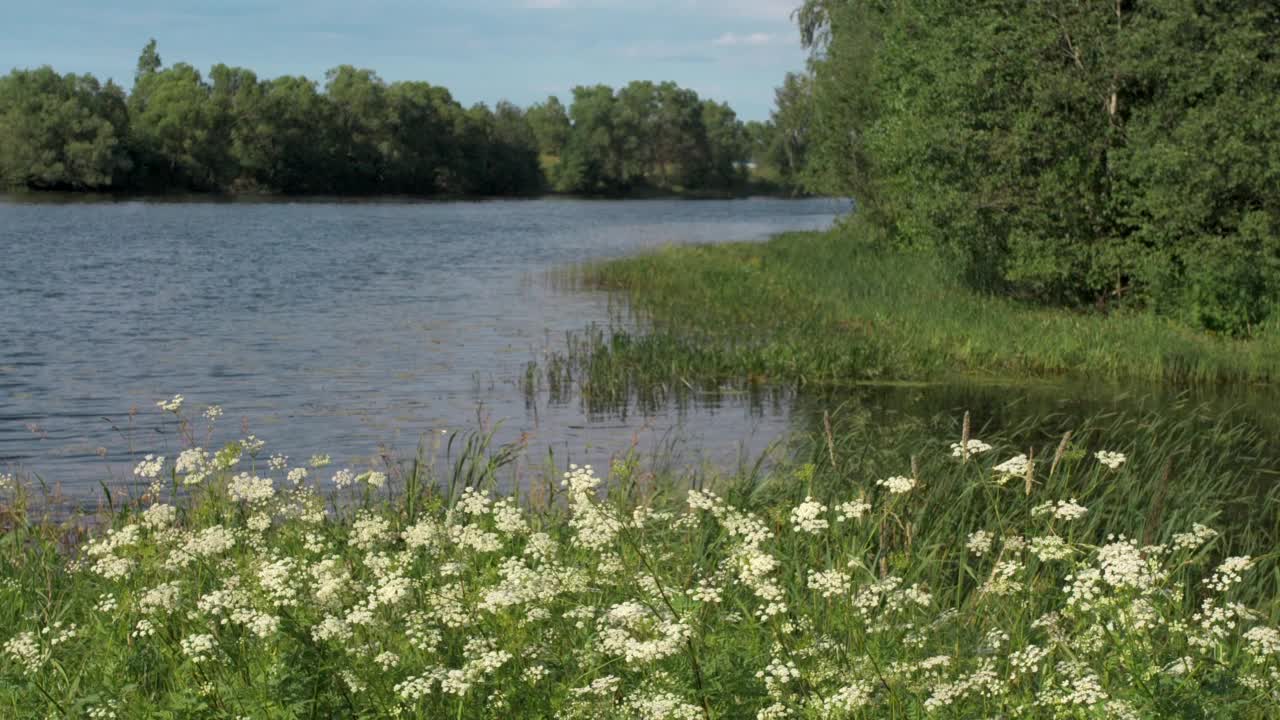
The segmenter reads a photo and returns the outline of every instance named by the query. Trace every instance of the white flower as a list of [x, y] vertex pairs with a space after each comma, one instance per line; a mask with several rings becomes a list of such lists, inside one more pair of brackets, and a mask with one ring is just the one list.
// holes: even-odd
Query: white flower
[[969, 534], [966, 548], [976, 556], [980, 557], [991, 550], [993, 545], [994, 535], [984, 530], [979, 530]]
[[850, 520], [859, 520], [872, 509], [872, 505], [864, 499], [860, 498], [859, 499], [843, 503], [836, 507], [837, 515], [837, 521], [842, 522]]
[[41, 669], [47, 659], [47, 655], [41, 651], [35, 634], [29, 631], [25, 631], [12, 638], [5, 643], [4, 650], [12, 659], [20, 665], [24, 674], [33, 675]]
[[204, 412], [204, 417], [211, 422], [215, 421], [223, 415], [223, 409], [217, 405], [209, 405]]
[[174, 506], [162, 503], [156, 503], [143, 512], [142, 520], [144, 525], [153, 530], [159, 530], [168, 527], [173, 524], [177, 516], [177, 511]]
[[876, 484], [884, 487], [892, 494], [904, 494], [909, 492], [915, 487], [916, 483], [915, 479], [903, 476], [893, 476], [886, 479], [877, 480]]
[[1190, 532], [1182, 533], [1178, 533], [1173, 536], [1173, 548], [1180, 550], [1192, 550], [1197, 548], [1204, 544], [1218, 535], [1218, 531], [1199, 523], [1194, 523]]
[[951, 443], [952, 457], [961, 458], [965, 457], [967, 448], [967, 455], [972, 456], [984, 453], [991, 450], [992, 446], [978, 439], [971, 439], [967, 442], [967, 446], [960, 443]]
[[797, 532], [802, 532], [816, 535], [828, 528], [829, 524], [827, 520], [821, 516], [826, 513], [827, 507], [811, 497], [806, 497], [805, 501], [791, 511], [791, 520]]
[[808, 580], [808, 587], [820, 593], [825, 599], [838, 595], [848, 594], [851, 584], [851, 579], [849, 575], [839, 570], [817, 571], [810, 570]]
[[1280, 633], [1275, 629], [1263, 626], [1256, 626], [1242, 635], [1248, 644], [1248, 652], [1260, 661], [1264, 661], [1268, 656], [1280, 655]]
[[157, 402], [156, 405], [162, 410], [167, 412], [178, 413], [183, 405], [184, 399], [182, 395], [178, 394], [173, 396], [170, 400], [162, 400]]
[[138, 608], [141, 613], [148, 615], [172, 612], [176, 608], [179, 594], [179, 584], [175, 581], [160, 584], [160, 585], [143, 592], [138, 602]]
[[693, 632], [687, 625], [674, 619], [660, 617], [643, 605], [633, 601], [629, 601], [613, 605], [600, 620], [598, 626], [601, 649], [609, 654], [623, 657], [626, 662], [638, 664], [651, 662], [675, 655], [682, 650], [684, 641]]
[[1031, 550], [1041, 562], [1070, 559], [1074, 551], [1059, 536], [1053, 535], [1034, 537], [1031, 541]]
[[271, 499], [274, 495], [274, 490], [271, 479], [251, 475], [247, 473], [241, 473], [233, 478], [228, 484], [228, 494], [233, 501], [243, 501], [251, 503], [260, 503]]
[[309, 459], [308, 464], [312, 469], [316, 469], [330, 465], [332, 461], [328, 454], [315, 454]]
[[1202, 582], [1218, 592], [1224, 592], [1242, 580], [1241, 573], [1250, 568], [1253, 560], [1248, 556], [1229, 557], [1220, 564], [1213, 575]]
[[1095, 458], [1102, 464], [1112, 470], [1116, 469], [1121, 465], [1125, 463], [1127, 459], [1124, 453], [1102, 450], [1095, 453]]
[[1055, 518], [1069, 521], [1079, 519], [1088, 513], [1087, 508], [1078, 504], [1072, 497], [1069, 501], [1046, 502], [1038, 505], [1032, 509], [1031, 513], [1033, 517], [1049, 514]]
[[204, 634], [195, 634], [183, 638], [181, 642], [182, 652], [194, 663], [200, 663], [210, 658], [216, 646], [216, 642], [212, 635]]
[[141, 462], [135, 467], [134, 472], [135, 476], [144, 479], [154, 479], [160, 476], [163, 469], [165, 458], [162, 456], [156, 456], [148, 453]]
[[1028, 469], [1030, 462], [1025, 454], [1019, 454], [995, 466], [993, 470], [996, 476], [997, 483], [1003, 485], [1011, 479], [1024, 477]]

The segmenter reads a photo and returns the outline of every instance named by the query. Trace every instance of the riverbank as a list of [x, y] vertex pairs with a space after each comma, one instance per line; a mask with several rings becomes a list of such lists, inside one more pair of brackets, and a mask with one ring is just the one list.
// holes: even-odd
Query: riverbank
[[[606, 718], [611, 719], [1029, 717], [1272, 717], [1279, 710], [1275, 490], [1257, 484], [1260, 469], [1240, 456], [1269, 447], [1263, 437], [1225, 424], [1208, 433], [1190, 419], [1100, 417], [1030, 447], [1020, 435], [975, 435], [957, 417], [927, 428], [916, 419], [869, 425], [857, 411], [837, 411], [801, 437], [784, 465], [687, 477], [654, 469], [625, 453], [608, 468], [554, 468], [512, 497], [495, 493], [521, 450], [466, 441], [452, 472], [434, 476], [429, 454], [369, 468], [326, 467], [326, 455], [293, 464], [245, 440], [138, 463], [142, 492], [103, 512], [90, 539], [27, 515], [21, 478], [4, 478], [0, 572], [0, 705], [9, 717], [195, 717]], [[171, 404], [176, 432], [193, 420]]]
[[937, 257], [874, 248], [847, 228], [828, 232], [782, 234], [766, 242], [673, 247], [638, 256], [589, 265], [578, 270], [578, 280], [594, 287], [624, 292], [644, 330], [595, 344], [590, 361], [598, 375], [629, 375], [643, 382], [668, 382], [675, 377], [694, 384], [754, 382], [825, 386], [871, 381], [943, 378], [959, 375], [1007, 378], [1069, 377], [1176, 384], [1268, 383], [1280, 375], [1280, 336], [1269, 329], [1246, 341], [1213, 336], [1150, 314], [1124, 311], [1106, 315], [1035, 306], [968, 290]]

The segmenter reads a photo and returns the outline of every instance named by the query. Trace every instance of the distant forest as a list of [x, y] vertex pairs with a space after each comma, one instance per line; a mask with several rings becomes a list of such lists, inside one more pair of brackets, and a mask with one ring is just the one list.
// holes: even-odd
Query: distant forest
[[696, 92], [669, 82], [636, 81], [616, 90], [604, 85], [574, 88], [568, 108], [555, 96], [525, 109], [507, 102], [463, 107], [446, 89], [423, 82], [384, 82], [374, 71], [342, 65], [327, 72], [323, 84], [297, 75], [261, 80], [251, 70], [217, 64], [206, 77], [188, 63], [164, 67], [154, 39], [141, 51], [131, 91], [89, 75], [59, 74], [50, 67], [13, 71], [0, 79], [0, 187], [40, 190], [165, 192], [253, 192], [301, 194], [513, 195], [546, 192], [617, 195], [647, 191], [740, 193], [755, 189], [786, 190], [791, 177], [787, 147], [773, 122], [742, 122], [728, 105], [700, 98]]

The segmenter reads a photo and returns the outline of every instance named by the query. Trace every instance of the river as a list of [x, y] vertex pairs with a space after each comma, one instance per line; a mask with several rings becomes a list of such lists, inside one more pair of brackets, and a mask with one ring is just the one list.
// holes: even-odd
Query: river
[[[787, 429], [790, 407], [742, 399], [599, 415], [568, 398], [530, 400], [518, 385], [527, 365], [564, 346], [566, 333], [611, 321], [609, 298], [601, 292], [562, 289], [549, 278], [556, 268], [677, 243], [759, 240], [779, 231], [825, 228], [849, 205], [832, 199], [663, 200], [611, 201], [552, 199], [449, 203], [394, 201], [248, 202], [0, 198], [0, 472], [32, 472], [72, 497], [96, 495], [100, 483], [122, 483], [142, 453], [176, 455], [182, 445], [156, 401], [181, 393], [193, 418], [211, 403], [223, 407], [209, 444], [254, 434], [298, 463], [313, 454], [328, 453], [337, 465], [362, 466], [381, 454], [411, 455], [422, 437], [498, 425], [498, 440], [525, 437], [532, 457], [599, 463], [632, 445], [684, 449], [686, 461], [722, 461], [761, 449]], [[205, 421], [195, 423], [204, 443]]]

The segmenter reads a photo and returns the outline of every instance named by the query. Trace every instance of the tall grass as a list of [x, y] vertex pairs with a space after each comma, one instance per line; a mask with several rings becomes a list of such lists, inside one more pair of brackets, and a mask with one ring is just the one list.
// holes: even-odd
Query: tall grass
[[[547, 467], [545, 476], [517, 478], [523, 447], [494, 445], [485, 433], [426, 443], [416, 457], [361, 472], [273, 461], [242, 439], [209, 454], [189, 448], [181, 462], [140, 462], [144, 492], [101, 511], [86, 541], [83, 522], [58, 528], [30, 514], [22, 489], [9, 482], [0, 565], [0, 709], [4, 717], [233, 718], [399, 717], [404, 718], [1268, 718], [1280, 713], [1280, 621], [1276, 465], [1266, 438], [1245, 427], [1194, 412], [1100, 416], [1066, 427], [1052, 417], [989, 434], [981, 417], [905, 418], [889, 423], [851, 405], [814, 415], [781, 462], [686, 477], [646, 466], [633, 451], [605, 470]], [[1031, 460], [1015, 472], [1000, 472], [1017, 453]], [[1104, 465], [1099, 450], [1120, 451], [1126, 460]]]
[[961, 284], [941, 259], [929, 254], [885, 250], [859, 237], [857, 224], [827, 233], [787, 233], [767, 242], [670, 247], [654, 253], [583, 267], [579, 279], [590, 286], [623, 292], [643, 323], [642, 331], [620, 332], [617, 341], [592, 343], [584, 348], [599, 356], [578, 362], [615, 386], [626, 375], [645, 385], [679, 379], [688, 383], [777, 382], [804, 385], [839, 385], [863, 381], [969, 377], [1072, 377], [1191, 385], [1271, 382], [1280, 367], [1280, 342], [1272, 330], [1246, 341], [1208, 335], [1148, 313], [1118, 311], [1109, 315], [1046, 308], [974, 292]]

